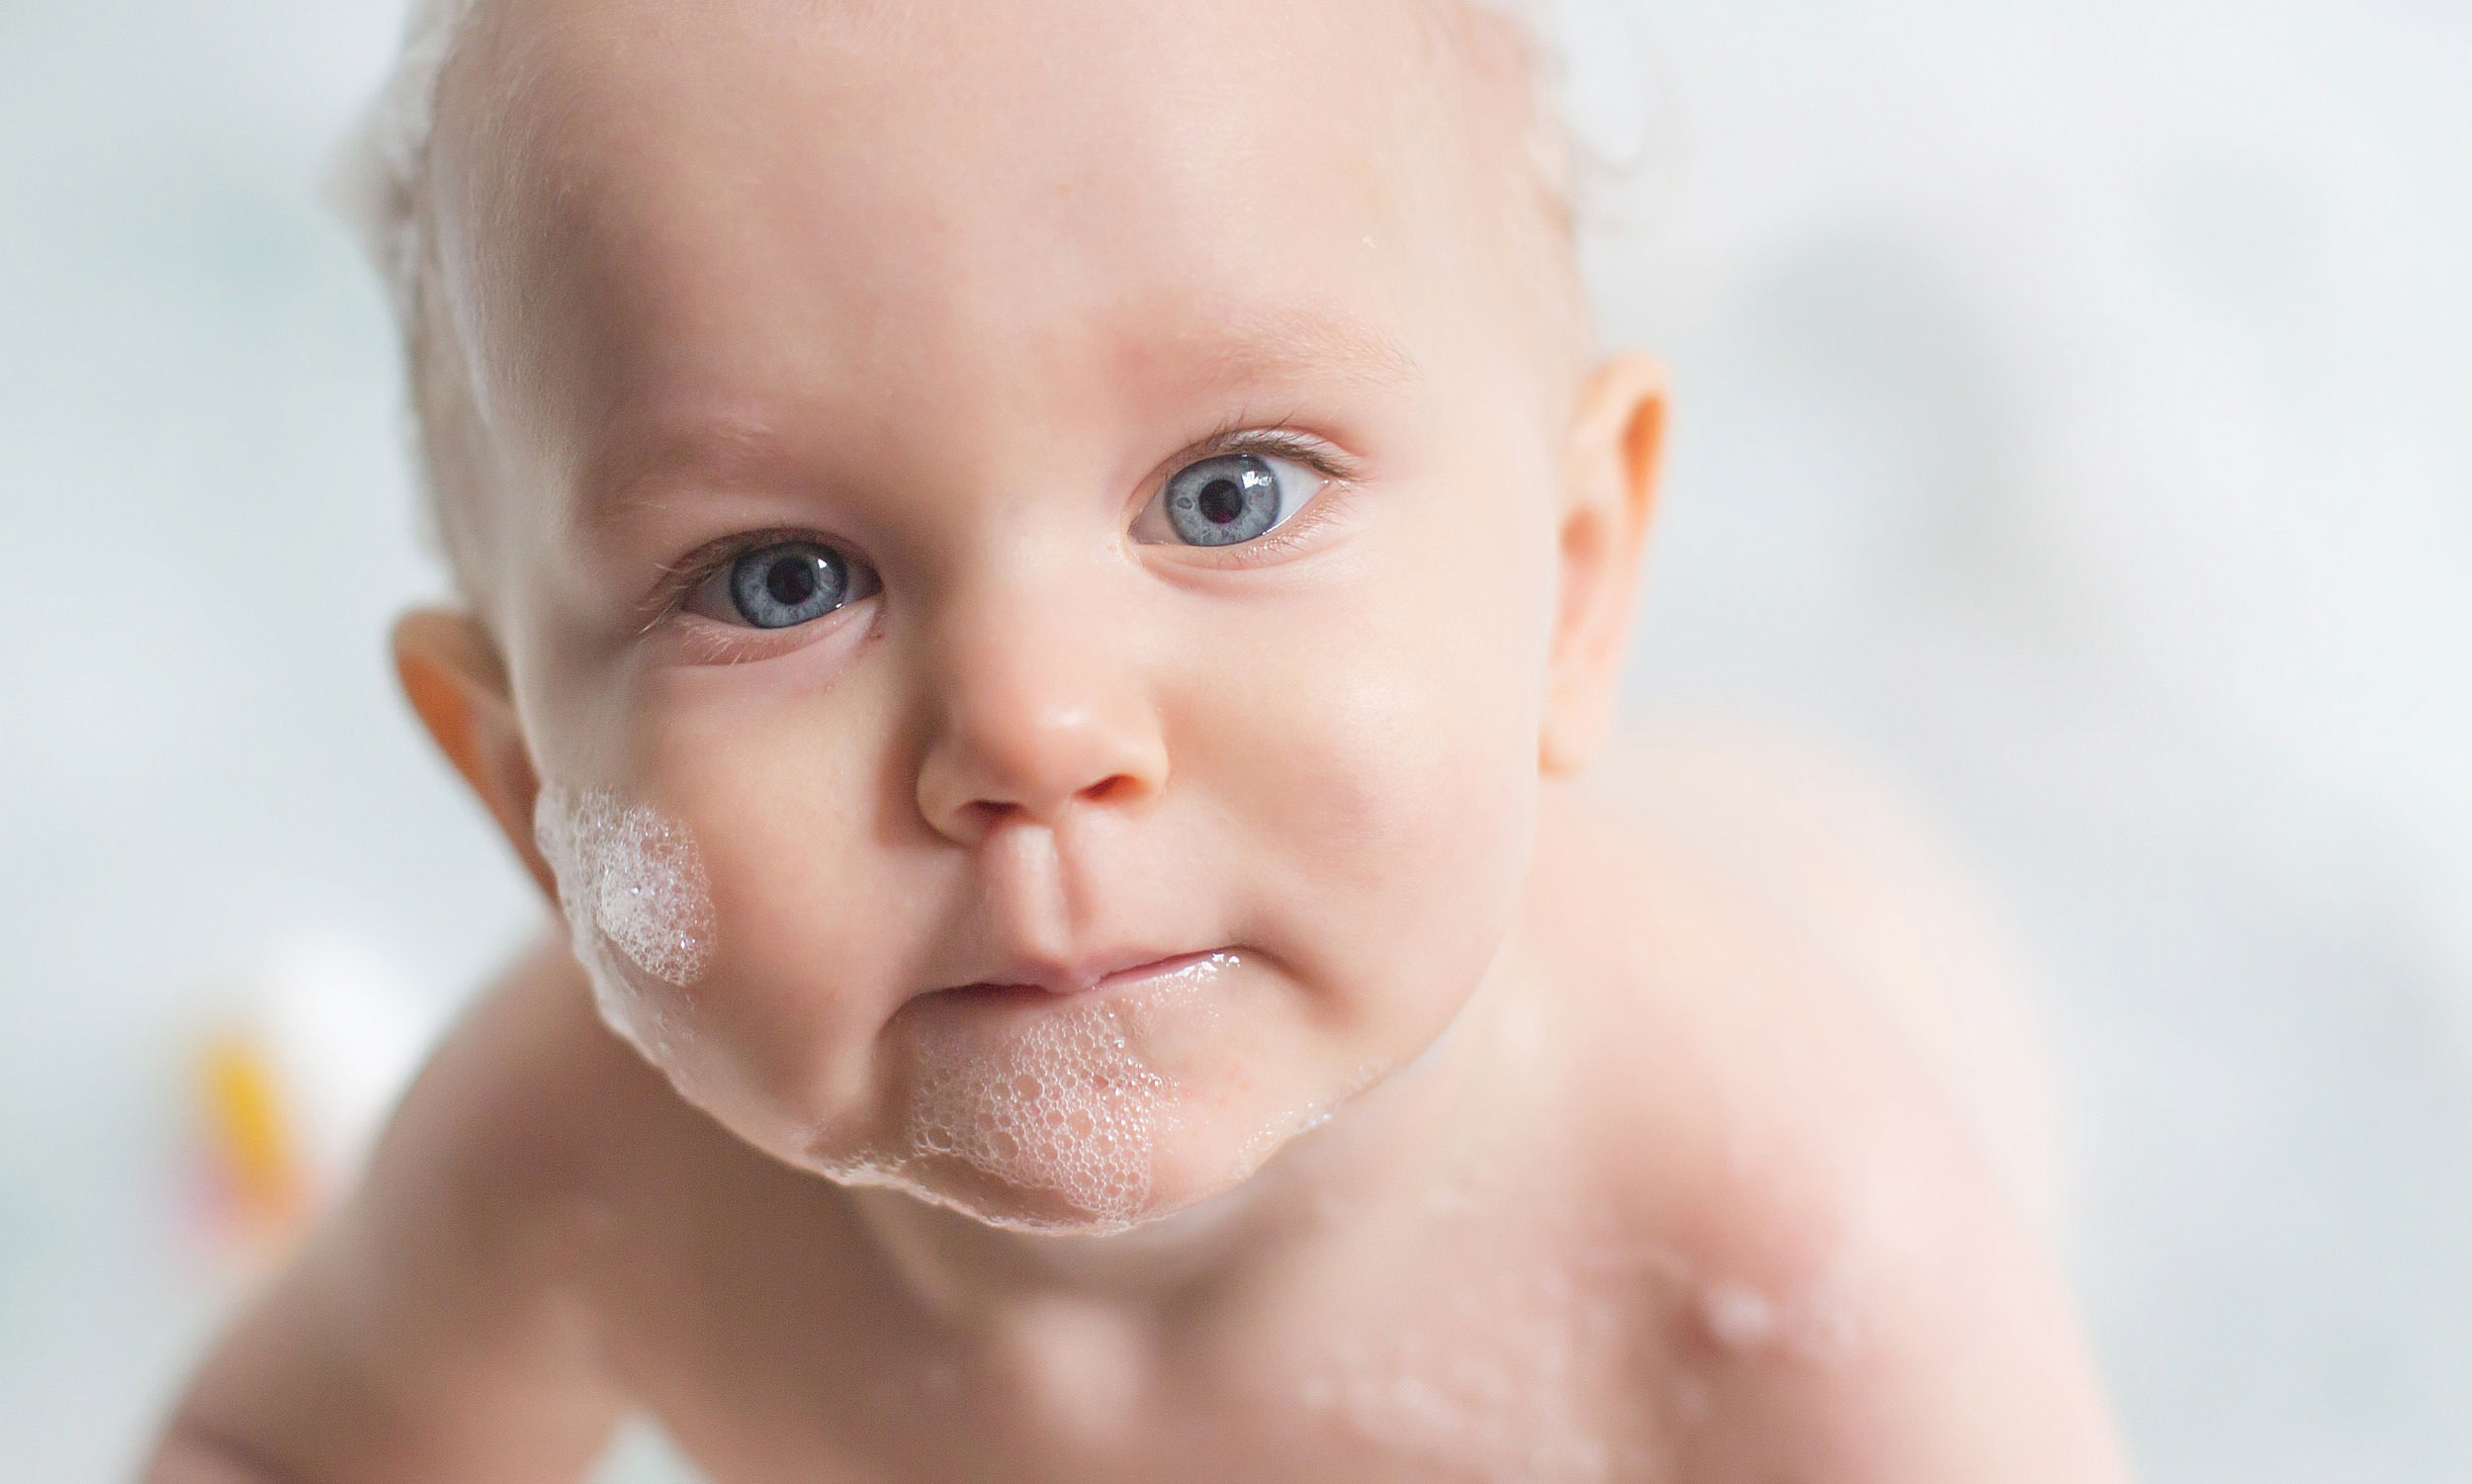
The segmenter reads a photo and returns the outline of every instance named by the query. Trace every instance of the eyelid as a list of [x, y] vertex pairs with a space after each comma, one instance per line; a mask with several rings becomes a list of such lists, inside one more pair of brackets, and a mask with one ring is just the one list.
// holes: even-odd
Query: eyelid
[[[1224, 567], [1265, 565], [1301, 548], [1334, 517], [1334, 511], [1362, 477], [1362, 469], [1353, 458], [1324, 439], [1284, 426], [1241, 422], [1229, 424], [1172, 456], [1142, 487], [1132, 520], [1132, 539], [1144, 546], [1173, 552], [1178, 562]], [[1186, 470], [1213, 459], [1247, 454], [1289, 464], [1316, 477], [1316, 487], [1293, 513], [1257, 538], [1223, 546], [1195, 546], [1168, 540], [1144, 540], [1141, 528], [1153, 522], [1174, 480]]]
[[732, 533], [709, 542], [662, 567], [645, 602], [647, 630], [683, 610], [687, 602], [704, 584], [753, 551], [783, 543], [804, 542], [824, 546], [840, 555], [854, 571], [863, 568], [872, 573], [872, 566], [852, 554], [844, 543], [807, 528], [784, 527]]
[[[809, 528], [783, 527], [731, 534], [708, 543], [662, 567], [644, 604], [644, 618], [637, 631], [639, 638], [690, 614], [695, 596], [750, 553], [775, 545], [802, 543], [826, 547], [840, 557], [850, 576], [850, 591], [841, 607], [846, 608], [881, 590], [881, 578], [870, 562], [853, 553], [846, 543]], [[800, 632], [823, 622], [824, 618], [780, 630], [760, 630], [745, 625], [748, 634], [783, 635]], [[744, 627], [724, 620], [705, 618], [701, 621], [735, 630]]]
[[1313, 470], [1334, 481], [1349, 481], [1359, 473], [1347, 456], [1323, 440], [1282, 427], [1224, 427], [1174, 456], [1152, 482], [1153, 490], [1164, 488], [1167, 480], [1188, 465], [1211, 458], [1240, 454], [1264, 454], [1283, 458]]
[[849, 635], [875, 632], [872, 619], [863, 629], [851, 631], [848, 620], [882, 592], [882, 580], [871, 565], [833, 547], [840, 556], [850, 582], [839, 605], [804, 621], [771, 628], [703, 611], [697, 602], [706, 589], [728, 582], [733, 566], [750, 554], [782, 545], [832, 546], [813, 534], [770, 532], [725, 539], [706, 549], [711, 555], [686, 558], [673, 567], [676, 596], [671, 607], [648, 626], [641, 637], [652, 638], [657, 630], [673, 655], [699, 665], [738, 665], [785, 655]]

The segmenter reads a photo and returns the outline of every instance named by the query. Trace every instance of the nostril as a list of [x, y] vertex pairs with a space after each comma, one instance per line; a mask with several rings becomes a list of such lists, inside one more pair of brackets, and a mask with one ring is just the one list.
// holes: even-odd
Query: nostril
[[1082, 797], [1091, 803], [1104, 804], [1122, 802], [1139, 789], [1137, 781], [1128, 774], [1117, 773], [1082, 790]]
[[1061, 810], [1071, 806], [1089, 805], [1121, 807], [1137, 800], [1147, 789], [1141, 778], [1129, 773], [1116, 773], [1067, 795], [1017, 801], [984, 797], [959, 804], [947, 818], [946, 832], [966, 841], [984, 840], [1016, 820], [1053, 824]]

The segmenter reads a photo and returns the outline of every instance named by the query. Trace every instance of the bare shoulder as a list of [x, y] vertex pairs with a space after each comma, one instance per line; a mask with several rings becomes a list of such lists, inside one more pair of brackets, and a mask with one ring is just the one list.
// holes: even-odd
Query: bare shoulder
[[546, 945], [527, 955], [483, 996], [437, 1048], [394, 1113], [358, 1189], [218, 1344], [183, 1402], [156, 1477], [181, 1478], [180, 1458], [223, 1459], [280, 1477], [536, 1479], [574, 1476], [595, 1454], [623, 1400], [602, 1367], [603, 1347], [581, 1277], [610, 1179], [604, 1149], [623, 1146], [630, 1127], [663, 1121], [659, 1083], [599, 1026], [567, 955]]
[[529, 949], [467, 1010], [437, 1047], [394, 1112], [350, 1215], [388, 1232], [417, 1233], [424, 1249], [462, 1255], [499, 1282], [568, 1287], [614, 1200], [635, 1173], [626, 1151], [642, 1149], [686, 1114], [659, 1078], [599, 1021], [583, 974], [561, 943], [546, 939]]
[[1640, 1218], [1677, 1246], [1695, 1270], [1721, 1268], [1764, 1292], [1809, 1291], [1838, 1259], [1886, 1182], [1952, 1187], [1990, 1183], [1986, 1164], [1896, 1012], [1809, 918], [1709, 849], [1700, 836], [1620, 799], [1592, 793], [1559, 801], [1541, 829], [1541, 910], [1553, 917], [1551, 978], [1562, 987], [1583, 1062], [1575, 1080], [1595, 1120], [1638, 1136], [1606, 1142], [1610, 1179], [1634, 1182]]
[[1735, 914], [1765, 941], [1812, 960], [1798, 972], [1879, 1012], [1948, 1097], [2007, 1193], [2039, 1231], [2056, 1226], [2062, 1182], [2049, 1078], [2033, 1010], [2035, 978], [1992, 901], [1956, 850], [1909, 801], [1839, 757], [1774, 730], [1703, 723], [1673, 724], [1637, 736], [1593, 775], [1591, 788], [1641, 844], [1656, 846], [1671, 865], [1735, 904]]
[[[1785, 786], [1764, 787], [1742, 760], [1680, 757], [1660, 788], [1736, 769], [1731, 780], [1770, 821], [1730, 824], [1714, 780], [1669, 814], [1601, 793], [1560, 802], [1543, 836], [1561, 981], [1574, 985], [1575, 1044], [1591, 1049], [1580, 1077], [1596, 1126], [1594, 1160], [1638, 1239], [1662, 1254], [1673, 1284], [1665, 1346], [1689, 1399], [1686, 1478], [2114, 1480], [2121, 1476], [2107, 1418], [2065, 1293], [1928, 1049], [1874, 977], [1899, 958], [1853, 949], [1828, 926], [1829, 897], [1872, 898], [1874, 912], [1918, 914], [1925, 925], [1885, 930], [1921, 933], [1946, 901], [1904, 902], [1894, 867], [1868, 865], [1863, 840], [1818, 832]], [[1727, 849], [1784, 851], [1774, 868]], [[1834, 853], [1828, 862], [1792, 859], [1803, 849]]]

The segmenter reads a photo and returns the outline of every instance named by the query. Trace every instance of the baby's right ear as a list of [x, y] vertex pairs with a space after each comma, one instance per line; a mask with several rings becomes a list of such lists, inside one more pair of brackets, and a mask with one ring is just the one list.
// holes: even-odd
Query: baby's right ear
[[555, 902], [554, 878], [534, 841], [533, 813], [540, 786], [516, 718], [506, 666], [491, 636], [473, 615], [446, 609], [421, 609], [403, 615], [393, 632], [392, 648], [402, 691], [437, 744], [490, 813], [536, 883]]

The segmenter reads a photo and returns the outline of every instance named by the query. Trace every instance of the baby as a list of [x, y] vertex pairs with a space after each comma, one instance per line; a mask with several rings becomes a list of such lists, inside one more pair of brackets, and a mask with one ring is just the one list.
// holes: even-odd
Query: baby
[[1568, 172], [1518, 23], [1459, 0], [481, 0], [444, 35], [403, 170], [408, 331], [438, 523], [469, 607], [405, 618], [395, 651], [411, 704], [564, 916], [572, 941], [539, 947], [473, 1008], [405, 1097], [357, 1194], [207, 1360], [151, 1466], [153, 1481], [556, 1480], [585, 1473], [622, 1416], [651, 1413], [713, 1480], [2099, 1481], [2125, 1476], [2070, 1308], [1902, 1006], [1969, 987], [1930, 981], [1937, 904], [1875, 886], [1863, 841], [1727, 824], [1729, 797], [1797, 817], [1789, 778], [1723, 747], [1645, 753], [1620, 787], [1577, 780], [1607, 727], [1655, 482], [1664, 389], [1647, 361], [1593, 358], [1567, 219]]

